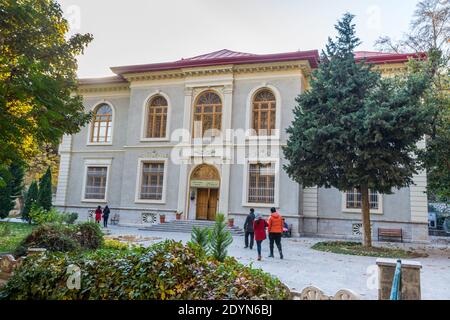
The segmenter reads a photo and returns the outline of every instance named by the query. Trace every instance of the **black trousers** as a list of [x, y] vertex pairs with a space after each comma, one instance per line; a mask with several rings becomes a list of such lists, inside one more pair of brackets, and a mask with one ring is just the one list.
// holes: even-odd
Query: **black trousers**
[[249, 236], [250, 238], [250, 249], [252, 249], [254, 245], [254, 232], [247, 232], [246, 230], [245, 235], [245, 247], [248, 247], [249, 245]]
[[110, 217], [104, 217], [103, 220], [103, 224], [105, 228], [107, 228], [108, 222], [108, 218]]
[[273, 255], [274, 253], [274, 243], [275, 243], [280, 253], [282, 252], [281, 239], [282, 234], [280, 233], [269, 233], [269, 241], [270, 251], [270, 255]]

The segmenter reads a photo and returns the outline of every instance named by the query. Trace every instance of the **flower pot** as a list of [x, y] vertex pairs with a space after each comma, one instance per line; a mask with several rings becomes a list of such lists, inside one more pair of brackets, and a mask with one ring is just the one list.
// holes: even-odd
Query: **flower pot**
[[181, 220], [182, 213], [177, 213], [176, 216], [176, 220]]
[[228, 225], [229, 227], [233, 227], [234, 225], [234, 218], [229, 218], [228, 221]]
[[160, 215], [160, 222], [161, 224], [165, 223], [165, 215]]

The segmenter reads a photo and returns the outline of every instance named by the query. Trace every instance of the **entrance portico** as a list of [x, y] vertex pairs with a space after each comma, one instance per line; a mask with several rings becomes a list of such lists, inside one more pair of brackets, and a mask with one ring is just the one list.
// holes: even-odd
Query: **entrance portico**
[[189, 187], [188, 218], [190, 219], [214, 221], [218, 210], [220, 190], [220, 175], [217, 169], [213, 165], [201, 164], [194, 168], [189, 179]]

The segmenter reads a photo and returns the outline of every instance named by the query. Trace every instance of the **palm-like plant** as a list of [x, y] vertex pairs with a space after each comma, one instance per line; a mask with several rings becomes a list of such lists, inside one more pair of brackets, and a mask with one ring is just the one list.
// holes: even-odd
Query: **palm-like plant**
[[213, 227], [209, 233], [209, 250], [211, 255], [217, 260], [223, 262], [227, 255], [227, 249], [233, 241], [233, 238], [230, 232], [227, 228], [225, 221], [225, 216], [221, 213], [217, 214], [215, 223]]
[[206, 252], [208, 248], [209, 234], [209, 229], [207, 228], [202, 228], [196, 227], [194, 226], [192, 230], [191, 237], [191, 243], [195, 244], [201, 247], [202, 247]]

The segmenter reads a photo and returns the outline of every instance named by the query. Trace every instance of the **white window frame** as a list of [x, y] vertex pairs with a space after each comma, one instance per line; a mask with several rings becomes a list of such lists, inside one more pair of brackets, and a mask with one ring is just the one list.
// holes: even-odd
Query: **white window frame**
[[[163, 142], [170, 141], [170, 132], [171, 112], [172, 108], [171, 107], [171, 102], [169, 96], [165, 93], [159, 90], [158, 90], [149, 94], [144, 101], [142, 108], [141, 134], [140, 139], [141, 142]], [[166, 133], [165, 137], [157, 138], [147, 138], [146, 135], [148, 123], [148, 119], [149, 103], [152, 99], [159, 95], [165, 98], [167, 102], [167, 110], [166, 129]]]
[[[107, 159], [86, 159], [84, 163], [84, 173], [83, 184], [82, 189], [81, 202], [98, 203], [107, 203], [108, 201], [109, 182], [110, 178], [110, 174], [112, 162], [112, 158]], [[106, 167], [107, 171], [105, 189], [105, 194], [104, 199], [86, 199], [85, 196], [86, 187], [87, 179], [87, 173], [88, 167]]]
[[109, 146], [113, 145], [115, 120], [115, 116], [116, 112], [114, 105], [109, 101], [105, 100], [101, 100], [94, 104], [92, 108], [89, 110], [93, 112], [96, 108], [102, 104], [106, 104], [109, 105], [112, 111], [111, 128], [111, 141], [109, 142], [91, 142], [91, 138], [93, 127], [92, 119], [89, 123], [87, 139], [87, 146]]
[[[215, 87], [201, 87], [201, 90], [198, 90], [194, 96], [193, 94], [191, 105], [191, 114], [189, 128], [189, 133], [191, 137], [192, 144], [205, 144], [212, 143], [215, 141], [222, 141], [224, 136], [224, 132], [226, 131], [224, 122], [225, 118], [224, 113], [225, 115], [225, 97], [223, 93]], [[222, 107], [221, 118], [221, 126], [220, 135], [212, 137], [195, 137], [193, 132], [194, 128], [194, 121], [196, 104], [199, 97], [203, 94], [208, 91], [213, 92], [219, 96], [221, 100]]]
[[[245, 207], [266, 208], [279, 207], [280, 180], [280, 158], [261, 158], [263, 159], [255, 158], [251, 158], [246, 160], [244, 164], [243, 182], [243, 193], [242, 206]], [[261, 163], [265, 164], [270, 163], [274, 163], [275, 167], [275, 178], [274, 203], [252, 203], [248, 202], [249, 166], [249, 164], [255, 164], [257, 163]]]
[[[264, 83], [253, 88], [250, 92], [247, 98], [246, 113], [245, 131], [247, 140], [256, 140], [260, 139], [265, 140], [279, 140], [280, 138], [281, 119], [282, 101], [281, 95], [278, 89], [274, 86], [269, 84]], [[253, 102], [255, 94], [262, 89], [268, 89], [273, 92], [276, 100], [276, 108], [275, 135], [258, 135], [254, 134], [253, 123]]]
[[[348, 208], [347, 207], [347, 192], [342, 192], [342, 202], [341, 200], [342, 206], [342, 212], [345, 213], [362, 213], [362, 209]], [[378, 193], [377, 192], [378, 198], [378, 209], [370, 209], [370, 213], [373, 214], [377, 214], [382, 215], [383, 213], [383, 198], [382, 194]]]
[[[135, 203], [150, 204], [165, 204], [166, 202], [167, 185], [168, 175], [167, 177], [168, 171], [168, 158], [139, 158], [138, 160], [136, 180], [135, 197]], [[164, 164], [164, 174], [163, 181], [162, 196], [161, 200], [140, 199], [140, 193], [142, 178], [142, 170], [144, 162], [156, 162]]]

